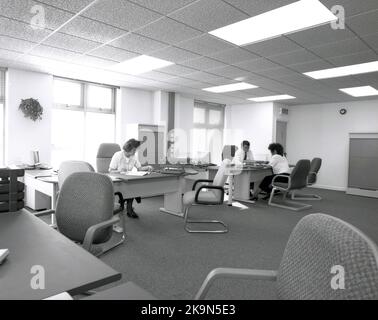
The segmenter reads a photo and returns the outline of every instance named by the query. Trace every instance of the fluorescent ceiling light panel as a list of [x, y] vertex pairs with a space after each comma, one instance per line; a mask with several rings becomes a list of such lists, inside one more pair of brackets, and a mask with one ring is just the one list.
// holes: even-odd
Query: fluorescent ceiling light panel
[[275, 96], [268, 96], [264, 97], [252, 98], [248, 99], [248, 100], [256, 102], [268, 102], [272, 101], [287, 100], [293, 99], [297, 98], [289, 95], [277, 95]]
[[353, 75], [374, 72], [378, 72], [378, 60], [373, 62], [365, 63], [347, 66], [327, 69], [316, 71], [308, 72], [303, 74], [317, 80], [322, 79], [334, 78]]
[[302, 0], [259, 15], [247, 19], [209, 32], [210, 34], [239, 46], [245, 45], [277, 37], [283, 35], [307, 29], [334, 21], [338, 19], [333, 13], [318, 0]]
[[142, 55], [135, 58], [122, 62], [111, 67], [112, 70], [119, 72], [128, 73], [126, 74], [136, 75], [148, 72], [154, 70], [166, 67], [175, 63], [168, 61], [160, 59], [145, 55]]
[[244, 90], [248, 89], [252, 89], [259, 88], [256, 86], [248, 83], [242, 82], [238, 83], [226, 85], [223, 85], [219, 86], [211, 87], [203, 89], [205, 91], [216, 93], [220, 93], [236, 91]]
[[361, 87], [356, 87], [340, 89], [339, 90], [351, 96], [356, 97], [360, 97], [373, 96], [378, 95], [378, 90], [370, 86], [363, 86]]

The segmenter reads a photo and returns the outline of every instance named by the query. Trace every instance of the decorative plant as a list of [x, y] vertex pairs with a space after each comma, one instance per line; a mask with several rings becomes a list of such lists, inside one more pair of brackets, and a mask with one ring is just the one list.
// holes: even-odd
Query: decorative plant
[[30, 118], [34, 121], [41, 120], [42, 118], [43, 112], [43, 108], [40, 104], [38, 100], [31, 98], [27, 99], [22, 99], [21, 103], [19, 107], [19, 110], [21, 110], [26, 118]]

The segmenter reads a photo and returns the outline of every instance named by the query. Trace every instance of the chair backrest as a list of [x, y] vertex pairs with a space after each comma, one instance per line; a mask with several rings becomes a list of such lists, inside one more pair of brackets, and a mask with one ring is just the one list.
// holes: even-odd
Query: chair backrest
[[307, 185], [307, 180], [310, 170], [310, 161], [308, 160], [301, 160], [300, 159], [291, 173], [291, 190], [301, 189], [306, 187]]
[[222, 161], [226, 159], [228, 159], [232, 160], [235, 155], [235, 154], [238, 149], [238, 147], [234, 145], [226, 145], [223, 147], [222, 156]]
[[[223, 187], [224, 186], [226, 182], [228, 177], [226, 174], [226, 172], [227, 166], [231, 164], [231, 160], [230, 159], [226, 159], [224, 160], [223, 160], [221, 165], [218, 170], [216, 175], [215, 176], [212, 184], [215, 186], [219, 186]], [[220, 195], [220, 190], [212, 190], [212, 191], [218, 198]]]
[[94, 172], [94, 168], [88, 163], [83, 161], [64, 161], [66, 162], [62, 162], [59, 168], [58, 175], [58, 182], [59, 188], [60, 190], [63, 185], [63, 184], [67, 178], [69, 176], [74, 173], [79, 172]]
[[335, 300], [378, 299], [378, 247], [360, 231], [342, 220], [323, 214], [312, 214], [303, 218], [294, 229], [290, 237], [281, 262], [278, 274], [278, 295], [280, 299], [311, 300]]
[[308, 178], [308, 184], [315, 184], [317, 180], [317, 174], [319, 171], [321, 167], [322, 163], [322, 159], [318, 158], [314, 158], [311, 162], [310, 171]]
[[121, 151], [121, 149], [119, 145], [115, 143], [104, 143], [99, 146], [96, 160], [97, 172], [102, 173], [108, 173], [110, 164], [112, 158], [115, 153]]
[[[113, 185], [111, 179], [105, 175], [93, 172], [78, 172], [70, 175], [65, 181], [60, 191], [56, 209], [56, 218], [59, 231], [67, 237], [74, 241], [83, 242], [86, 233], [89, 227], [107, 220], [111, 219], [113, 215], [113, 206], [114, 198]], [[102, 243], [108, 241], [112, 234], [112, 226], [100, 232], [95, 236], [94, 243]]]

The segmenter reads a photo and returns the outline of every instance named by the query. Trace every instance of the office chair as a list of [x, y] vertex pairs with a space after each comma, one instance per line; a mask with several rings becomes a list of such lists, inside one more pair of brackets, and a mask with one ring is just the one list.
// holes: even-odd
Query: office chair
[[[301, 219], [292, 232], [285, 249], [278, 271], [225, 268], [218, 268], [210, 272], [197, 294], [195, 299], [204, 299], [215, 280], [222, 278], [227, 278], [270, 281], [277, 282], [277, 298], [285, 300], [378, 300], [378, 248], [368, 237], [355, 227], [337, 218], [323, 214], [310, 214]], [[338, 277], [345, 277], [337, 282]]]
[[[102, 143], [99, 147], [97, 154], [96, 160], [97, 172], [102, 173], [108, 173], [110, 165], [113, 155], [117, 152], [121, 151], [121, 149], [119, 145], [115, 143]], [[125, 208], [125, 204], [127, 200], [127, 198], [126, 200], [121, 192], [116, 192], [115, 195], [118, 196], [119, 200], [120, 209], [123, 211]], [[141, 203], [141, 198], [139, 197], [134, 199], [138, 202], [136, 203]]]
[[58, 173], [58, 181], [59, 189], [61, 189], [66, 179], [72, 174], [78, 172], [93, 172], [95, 171], [93, 167], [89, 163], [82, 161], [77, 161], [73, 160], [71, 161], [66, 161], [62, 162], [59, 168]]
[[24, 184], [17, 179], [24, 176], [24, 169], [0, 169], [0, 212], [14, 212], [20, 210], [24, 207]]
[[[317, 175], [321, 167], [322, 163], [322, 159], [318, 158], [314, 158], [311, 162], [310, 171], [307, 180], [307, 185], [310, 186], [315, 184], [317, 180]], [[305, 200], [309, 201], [322, 200], [322, 199], [319, 195], [313, 194], [299, 194], [295, 192], [297, 191], [293, 191], [291, 194], [291, 199], [294, 200]]]
[[[215, 180], [198, 180], [194, 182], [192, 191], [186, 192], [183, 197], [184, 213], [184, 217], [185, 223], [184, 227], [187, 232], [192, 233], [224, 233], [228, 232], [228, 227], [224, 222], [216, 220], [209, 220], [189, 219], [189, 211], [192, 205], [203, 205], [207, 206], [222, 205], [224, 202], [224, 187], [227, 177], [225, 173], [227, 165], [231, 164], [230, 159], [225, 159], [219, 169], [214, 179]], [[223, 229], [213, 230], [198, 230], [189, 228], [190, 224], [205, 224], [219, 224], [223, 226]], [[207, 183], [202, 185], [197, 190], [197, 185], [201, 184], [203, 183]]]
[[[68, 176], [65, 180], [59, 194], [56, 210], [44, 211], [43, 216], [55, 212], [58, 231], [70, 239], [82, 245], [83, 248], [97, 256], [101, 255], [123, 243], [125, 239], [125, 235], [123, 233], [121, 240], [107, 248], [103, 247], [95, 247], [93, 246], [107, 243], [111, 239], [113, 232], [113, 227], [121, 220], [113, 214], [114, 197], [114, 193], [112, 181], [108, 176], [93, 172], [76, 172]], [[41, 216], [40, 212], [37, 216]]]
[[232, 160], [234, 158], [235, 154], [238, 149], [238, 147], [234, 145], [226, 145], [223, 147], [222, 154], [222, 162], [224, 159], [228, 159]]
[[[300, 160], [292, 171], [290, 176], [284, 175], [278, 175], [274, 177], [272, 181], [272, 185], [273, 189], [270, 195], [269, 205], [295, 211], [299, 211], [311, 208], [313, 206], [306, 204], [300, 203], [296, 201], [287, 201], [287, 195], [291, 192], [302, 189], [307, 187], [307, 178], [310, 171], [310, 160]], [[273, 202], [274, 196], [277, 189], [283, 193], [282, 201], [278, 202]], [[287, 182], [279, 182], [275, 181], [279, 178], [282, 179], [282, 178], [287, 179]]]

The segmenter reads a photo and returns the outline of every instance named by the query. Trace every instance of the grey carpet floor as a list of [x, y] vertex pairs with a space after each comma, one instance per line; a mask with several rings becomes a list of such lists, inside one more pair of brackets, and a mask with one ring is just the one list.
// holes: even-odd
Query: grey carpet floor
[[[135, 207], [140, 216], [140, 220], [126, 219], [127, 240], [125, 244], [102, 256], [101, 260], [122, 273], [122, 280], [109, 286], [97, 289], [99, 291], [131, 280], [160, 299], [192, 299], [210, 270], [217, 267], [232, 267], [276, 270], [278, 266], [291, 231], [299, 220], [307, 214], [320, 212], [338, 217], [352, 224], [363, 231], [378, 244], [378, 199], [351, 196], [341, 192], [311, 189], [323, 197], [322, 201], [312, 202], [313, 208], [304, 212], [295, 212], [278, 208], [268, 207], [267, 202], [263, 201], [248, 205], [248, 209], [244, 210], [234, 207], [195, 207], [192, 211], [193, 217], [208, 217], [220, 219], [229, 225], [229, 234], [189, 234], [183, 228], [183, 219], [159, 212], [159, 208], [163, 205], [163, 197], [143, 199], [143, 203]], [[214, 285], [208, 295], [208, 299], [275, 299], [275, 285], [249, 281], [221, 280]]]

